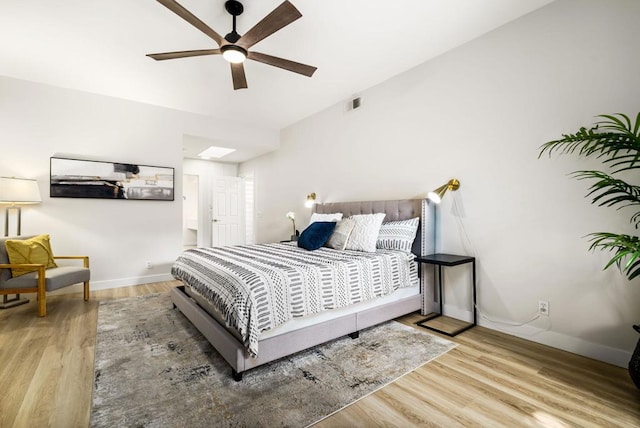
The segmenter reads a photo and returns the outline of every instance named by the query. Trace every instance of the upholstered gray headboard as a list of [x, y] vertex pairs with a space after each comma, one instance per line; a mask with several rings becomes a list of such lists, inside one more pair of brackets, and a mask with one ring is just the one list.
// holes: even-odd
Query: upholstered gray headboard
[[432, 214], [433, 206], [423, 199], [407, 199], [403, 200], [372, 201], [352, 202], [334, 202], [319, 204], [315, 204], [313, 211], [319, 213], [332, 213], [341, 212], [345, 218], [351, 215], [364, 214], [385, 213], [385, 222], [389, 221], [404, 220], [418, 217], [421, 219], [418, 231], [412, 247], [412, 252], [417, 255], [432, 253], [434, 252]]

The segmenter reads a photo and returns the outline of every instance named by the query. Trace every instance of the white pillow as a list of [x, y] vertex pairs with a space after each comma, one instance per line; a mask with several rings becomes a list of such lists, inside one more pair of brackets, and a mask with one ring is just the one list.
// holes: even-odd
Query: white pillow
[[327, 247], [339, 250], [344, 250], [348, 241], [349, 236], [351, 235], [352, 231], [356, 224], [355, 220], [348, 218], [339, 221], [336, 226], [332, 234], [329, 239], [325, 245]]
[[378, 213], [374, 214], [353, 215], [348, 218], [353, 219], [356, 223], [347, 242], [345, 250], [351, 250], [367, 252], [375, 252], [377, 239], [381, 225], [386, 215], [385, 213]]
[[417, 217], [412, 219], [387, 222], [383, 223], [380, 228], [376, 246], [379, 249], [402, 250], [400, 251], [411, 252], [413, 242], [415, 238], [419, 223], [419, 218]]
[[337, 222], [341, 220], [343, 216], [343, 213], [331, 213], [327, 214], [313, 213], [311, 216], [309, 224], [320, 221], [324, 222], [328, 222], [332, 221]]

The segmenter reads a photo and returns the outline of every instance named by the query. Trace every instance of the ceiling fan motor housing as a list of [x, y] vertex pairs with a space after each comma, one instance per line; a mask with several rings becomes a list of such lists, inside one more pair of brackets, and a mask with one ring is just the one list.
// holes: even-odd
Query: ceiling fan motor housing
[[224, 36], [225, 40], [229, 42], [230, 43], [235, 44], [241, 37], [235, 30], [231, 32]]

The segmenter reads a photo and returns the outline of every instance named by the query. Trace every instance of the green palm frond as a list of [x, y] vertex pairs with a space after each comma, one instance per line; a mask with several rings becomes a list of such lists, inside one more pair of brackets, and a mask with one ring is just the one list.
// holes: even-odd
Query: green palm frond
[[[612, 175], [640, 168], [640, 112], [633, 123], [626, 114], [618, 113], [613, 115], [599, 115], [600, 120], [591, 128], [581, 127], [575, 134], [564, 134], [561, 139], [548, 142], [539, 147], [539, 158], [546, 153], [550, 156], [554, 153], [565, 154], [575, 154], [585, 157], [594, 157], [601, 160], [603, 164], [609, 168], [610, 174], [600, 171], [586, 170], [573, 172], [572, 176], [577, 179], [587, 179], [594, 180], [586, 196], [592, 198], [591, 202], [600, 206], [621, 208], [640, 205], [640, 186], [632, 185]], [[630, 280], [640, 276], [640, 237], [602, 232], [591, 234], [589, 249], [613, 251], [614, 255], [606, 265], [604, 270], [615, 264]], [[631, 216], [631, 222], [637, 230], [640, 225], [640, 209]]]
[[625, 235], [600, 232], [591, 234], [591, 240], [590, 250], [598, 249], [602, 250], [615, 251], [614, 255], [604, 268], [604, 270], [615, 264], [630, 280], [640, 276], [640, 237]]
[[[571, 174], [579, 180], [586, 179], [595, 179], [596, 181], [591, 185], [589, 193], [585, 196], [593, 196], [592, 203], [601, 206], [610, 206], [620, 205], [617, 209], [635, 205], [640, 205], [640, 186], [631, 185], [622, 180], [613, 177], [605, 173], [598, 171], [577, 171]], [[640, 225], [640, 211], [632, 216], [631, 221], [637, 229]]]
[[576, 153], [587, 158], [594, 155], [598, 158], [603, 158], [603, 162], [613, 169], [615, 173], [640, 167], [640, 112], [636, 118], [635, 123], [632, 123], [629, 117], [621, 113], [616, 115], [599, 115], [603, 120], [597, 122], [595, 126], [589, 129], [581, 127], [579, 131], [573, 134], [563, 134], [563, 138], [547, 142], [540, 147], [539, 159], [545, 152], [550, 156], [555, 152], [563, 154], [571, 154]]

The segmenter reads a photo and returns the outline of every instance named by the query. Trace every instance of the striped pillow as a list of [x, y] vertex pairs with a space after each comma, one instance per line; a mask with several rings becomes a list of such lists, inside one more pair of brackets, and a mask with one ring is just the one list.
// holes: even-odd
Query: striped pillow
[[413, 242], [416, 235], [419, 223], [419, 217], [408, 220], [394, 221], [383, 223], [380, 229], [376, 244], [376, 248], [381, 249], [399, 250], [407, 252], [411, 251]]

